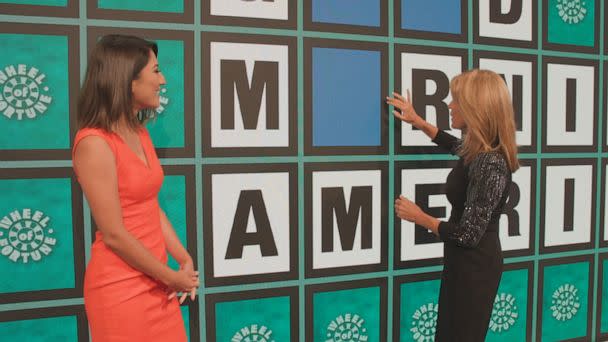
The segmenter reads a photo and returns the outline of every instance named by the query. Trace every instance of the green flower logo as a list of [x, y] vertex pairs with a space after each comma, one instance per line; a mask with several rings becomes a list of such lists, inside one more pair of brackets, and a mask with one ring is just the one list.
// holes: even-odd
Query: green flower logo
[[579, 0], [557, 0], [556, 7], [559, 15], [563, 21], [569, 24], [577, 24], [582, 21], [583, 21], [587, 13], [586, 2]]
[[47, 76], [35, 67], [22, 64], [15, 65], [9, 65], [0, 70], [0, 112], [9, 119], [16, 118], [17, 120], [30, 119], [34, 119], [39, 115], [45, 113], [52, 101], [52, 97], [49, 94], [49, 87], [43, 84], [46, 77]]
[[0, 253], [15, 263], [20, 262], [25, 264], [31, 261], [40, 261], [51, 253], [57, 241], [53, 236], [54, 229], [48, 226], [50, 218], [41, 211], [27, 208], [20, 210], [16, 210], [3, 217], [0, 221]]
[[504, 293], [500, 293], [495, 298], [489, 327], [493, 332], [498, 333], [509, 330], [515, 323], [519, 315], [517, 306], [515, 302], [515, 297], [510, 294]]
[[418, 308], [414, 313], [412, 317], [412, 321], [410, 330], [413, 340], [417, 342], [433, 342], [436, 331], [438, 312], [439, 305], [435, 303], [428, 303]]
[[327, 328], [326, 342], [361, 342], [368, 341], [367, 330], [364, 326], [364, 319], [357, 314], [345, 313], [347, 314], [340, 315], [330, 322]]
[[259, 326], [258, 324], [252, 324], [242, 328], [234, 334], [230, 342], [276, 342], [271, 338], [272, 332], [268, 327], [263, 325]]
[[567, 283], [562, 285], [553, 293], [551, 303], [552, 316], [557, 320], [562, 321], [566, 321], [572, 319], [578, 312], [581, 306], [577, 288], [573, 285]]

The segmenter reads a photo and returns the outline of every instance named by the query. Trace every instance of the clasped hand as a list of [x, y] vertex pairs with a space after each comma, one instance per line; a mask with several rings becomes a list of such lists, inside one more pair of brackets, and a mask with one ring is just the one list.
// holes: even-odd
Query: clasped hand
[[175, 271], [173, 278], [169, 284], [167, 284], [170, 292], [167, 298], [170, 300], [179, 295], [179, 303], [182, 304], [190, 293], [191, 301], [195, 300], [197, 289], [200, 283], [198, 278], [199, 272], [194, 270], [193, 262], [190, 260], [180, 265], [180, 270]]

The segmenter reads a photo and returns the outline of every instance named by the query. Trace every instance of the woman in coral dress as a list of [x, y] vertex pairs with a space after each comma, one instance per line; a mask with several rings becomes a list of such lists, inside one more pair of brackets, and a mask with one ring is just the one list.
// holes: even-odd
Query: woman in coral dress
[[[85, 306], [93, 342], [146, 341], [186, 341], [186, 333], [179, 305], [189, 295], [194, 300], [199, 281], [191, 258], [177, 237], [166, 215], [159, 206], [157, 196], [163, 182], [163, 172], [149, 135], [141, 122], [159, 103], [159, 89], [166, 82], [158, 67], [156, 44], [133, 36], [109, 35], [102, 38], [91, 53], [78, 105], [78, 118], [80, 129], [75, 138], [73, 150], [73, 165], [98, 228], [85, 275], [84, 294]], [[167, 251], [180, 263], [180, 270], [174, 271], [167, 266]]]

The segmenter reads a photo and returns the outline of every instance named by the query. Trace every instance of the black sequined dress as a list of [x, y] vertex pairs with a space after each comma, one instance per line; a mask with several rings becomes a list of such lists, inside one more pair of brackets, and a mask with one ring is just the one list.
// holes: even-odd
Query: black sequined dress
[[[439, 311], [435, 341], [440, 342], [481, 342], [485, 340], [495, 298], [502, 273], [503, 259], [498, 233], [499, 218], [507, 198], [511, 182], [511, 172], [503, 155], [496, 152], [480, 153], [471, 163], [465, 165], [462, 158], [447, 177], [447, 197], [452, 206], [451, 215], [448, 222], [442, 221], [439, 226], [439, 235], [444, 244], [444, 268], [442, 274], [439, 301]], [[433, 141], [455, 155], [461, 140], [440, 130]]]

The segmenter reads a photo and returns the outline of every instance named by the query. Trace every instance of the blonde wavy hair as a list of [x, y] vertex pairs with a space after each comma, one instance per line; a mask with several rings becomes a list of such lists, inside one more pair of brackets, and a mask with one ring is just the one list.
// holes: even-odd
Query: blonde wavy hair
[[516, 128], [511, 97], [504, 81], [497, 73], [488, 70], [472, 69], [461, 74], [452, 79], [450, 86], [453, 98], [458, 106], [463, 119], [466, 125], [466, 131], [459, 153], [468, 165], [478, 154], [484, 152], [497, 151], [503, 154], [512, 172], [519, 168], [515, 135]]

